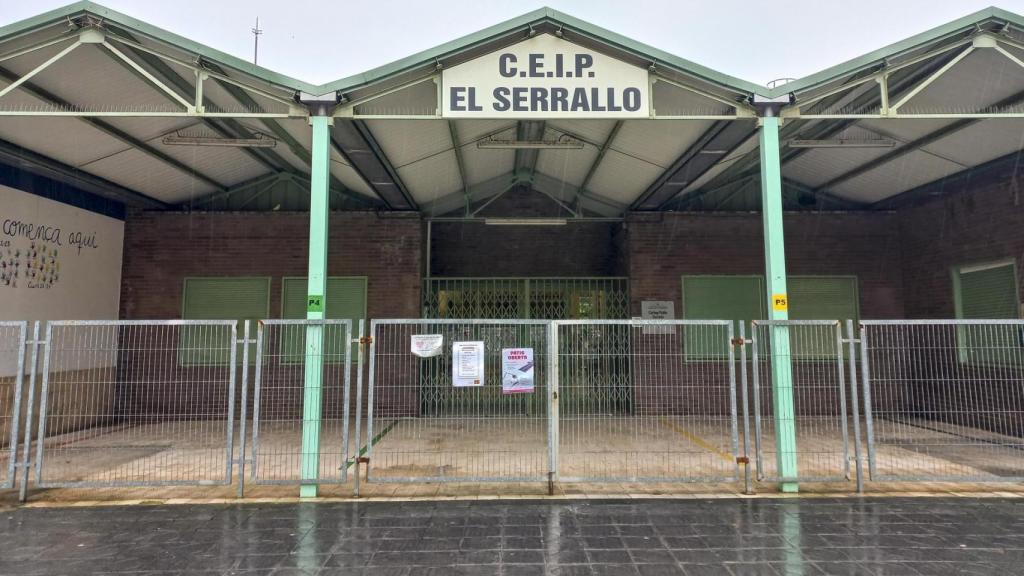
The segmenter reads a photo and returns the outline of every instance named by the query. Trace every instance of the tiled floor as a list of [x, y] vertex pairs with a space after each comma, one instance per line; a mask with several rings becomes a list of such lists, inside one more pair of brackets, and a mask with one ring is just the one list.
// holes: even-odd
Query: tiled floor
[[1024, 499], [913, 498], [849, 498], [605, 501], [470, 501], [323, 503], [269, 505], [84, 507], [0, 509], [0, 574], [77, 574], [412, 575], [550, 575], [603, 574], [616, 575], [705, 574], [744, 575], [897, 574], [1018, 574], [1024, 562]]

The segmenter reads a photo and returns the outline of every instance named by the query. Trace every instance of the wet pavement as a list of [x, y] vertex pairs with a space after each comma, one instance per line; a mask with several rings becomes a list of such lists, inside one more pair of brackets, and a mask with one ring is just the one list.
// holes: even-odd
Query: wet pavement
[[569, 501], [461, 501], [81, 507], [0, 509], [0, 574], [82, 574], [353, 575], [646, 575], [801, 575], [844, 574], [867, 575], [1020, 574], [1024, 569], [1024, 498], [927, 498]]

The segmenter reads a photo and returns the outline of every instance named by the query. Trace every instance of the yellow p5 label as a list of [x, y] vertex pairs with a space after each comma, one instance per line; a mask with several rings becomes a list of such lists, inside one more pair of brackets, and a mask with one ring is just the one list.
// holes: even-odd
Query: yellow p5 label
[[773, 294], [772, 298], [773, 306], [773, 311], [788, 311], [788, 296], [785, 294]]

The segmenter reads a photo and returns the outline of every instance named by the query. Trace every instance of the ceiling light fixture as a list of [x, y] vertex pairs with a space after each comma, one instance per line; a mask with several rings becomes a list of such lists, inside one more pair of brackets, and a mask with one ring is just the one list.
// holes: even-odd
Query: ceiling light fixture
[[486, 225], [521, 226], [551, 226], [566, 225], [567, 221], [563, 219], [525, 218], [488, 218], [484, 220]]
[[801, 140], [795, 139], [788, 142], [789, 148], [890, 148], [895, 147], [896, 143], [893, 139], [843, 139], [821, 140]]
[[582, 149], [585, 144], [581, 141], [570, 138], [555, 140], [507, 140], [488, 138], [478, 142], [476, 146], [480, 149]]
[[193, 146], [238, 147], [246, 148], [269, 147], [271, 148], [276, 146], [278, 140], [262, 134], [258, 134], [253, 138], [225, 138], [202, 136], [190, 136], [175, 134], [162, 137], [162, 143], [168, 145]]

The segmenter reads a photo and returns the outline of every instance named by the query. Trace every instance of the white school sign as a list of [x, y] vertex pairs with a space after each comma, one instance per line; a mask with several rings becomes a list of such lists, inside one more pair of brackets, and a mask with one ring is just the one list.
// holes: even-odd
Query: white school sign
[[548, 34], [540, 34], [501, 51], [491, 53], [442, 71], [442, 116], [449, 118], [643, 118], [649, 116], [650, 83], [647, 70], [615, 59]]

